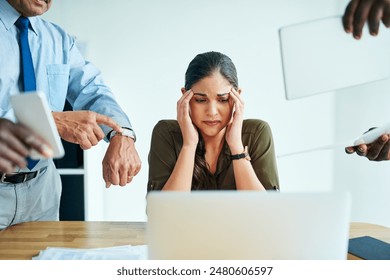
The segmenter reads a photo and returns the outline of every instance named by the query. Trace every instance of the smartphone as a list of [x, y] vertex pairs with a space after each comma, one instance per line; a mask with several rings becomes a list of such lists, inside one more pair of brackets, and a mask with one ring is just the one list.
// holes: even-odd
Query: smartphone
[[[65, 152], [53, 117], [45, 95], [41, 92], [29, 92], [27, 93], [22, 93], [11, 96], [11, 104], [13, 108], [17, 122], [23, 124], [47, 142], [51, 147], [53, 151], [53, 158], [60, 158], [64, 156]], [[32, 150], [30, 154], [31, 158], [36, 160], [46, 158], [35, 150]]]
[[385, 134], [390, 134], [390, 123], [388, 123], [386, 124], [381, 126], [373, 129], [365, 133], [356, 139], [355, 140], [353, 145], [355, 146], [363, 144], [368, 144], [372, 143], [378, 139], [380, 137]]

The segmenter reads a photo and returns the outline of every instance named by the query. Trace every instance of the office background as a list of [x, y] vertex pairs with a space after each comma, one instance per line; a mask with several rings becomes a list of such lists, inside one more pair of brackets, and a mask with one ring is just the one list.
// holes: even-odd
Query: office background
[[346, 155], [342, 146], [283, 157], [287, 154], [352, 140], [369, 127], [381, 125], [389, 121], [390, 89], [389, 79], [351, 88], [329, 92], [302, 99], [286, 101], [278, 32], [281, 27], [310, 20], [343, 14], [347, 0], [202, 0], [194, 1], [172, 0], [118, 0], [112, 1], [92, 0], [54, 1], [52, 9], [43, 17], [60, 25], [69, 33], [77, 37], [85, 50], [85, 56], [102, 70], [106, 82], [112, 89], [121, 105], [130, 118], [138, 138], [136, 145], [143, 163], [142, 170], [129, 186], [106, 189], [102, 176], [101, 162], [108, 144], [103, 143], [84, 153], [85, 186], [85, 220], [127, 221], [146, 221], [145, 200], [148, 171], [148, 154], [152, 129], [159, 119], [176, 119], [176, 103], [181, 94], [180, 89], [184, 83], [184, 74], [189, 62], [196, 54], [212, 50], [223, 52], [232, 58], [238, 70], [239, 80], [245, 102], [245, 118], [258, 118], [268, 121], [272, 129], [275, 141], [281, 187], [283, 192], [347, 190], [352, 194], [352, 220], [375, 223], [390, 226], [390, 209], [389, 162], [370, 162], [366, 159]]

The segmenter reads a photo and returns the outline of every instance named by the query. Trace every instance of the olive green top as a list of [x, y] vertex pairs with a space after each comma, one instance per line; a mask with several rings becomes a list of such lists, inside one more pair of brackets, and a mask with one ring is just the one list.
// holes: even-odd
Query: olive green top
[[[183, 141], [180, 127], [176, 120], [161, 120], [156, 125], [153, 130], [149, 155], [149, 175], [147, 191], [162, 189], [172, 173], [182, 147]], [[243, 121], [242, 134], [242, 141], [244, 146], [248, 146], [248, 150], [253, 168], [259, 180], [266, 189], [279, 189], [279, 184], [274, 146], [271, 130], [269, 126], [265, 121], [253, 119], [249, 119]], [[215, 173], [209, 175], [213, 185], [206, 189], [235, 190], [236, 186], [232, 161], [230, 158], [230, 150], [225, 140], [224, 146], [219, 156]]]

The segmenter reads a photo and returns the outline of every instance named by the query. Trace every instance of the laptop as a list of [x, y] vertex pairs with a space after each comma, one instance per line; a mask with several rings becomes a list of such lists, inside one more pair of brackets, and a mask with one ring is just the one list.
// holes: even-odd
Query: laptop
[[341, 16], [334, 16], [300, 23], [282, 27], [279, 32], [286, 96], [287, 100], [311, 96], [317, 94], [351, 87], [385, 79], [390, 77], [390, 30], [381, 24], [378, 36], [371, 36], [366, 25], [363, 30], [363, 37], [359, 40], [355, 40], [351, 34], [346, 34], [343, 28]]
[[176, 192], [150, 192], [147, 197], [147, 233], [148, 259], [207, 260], [216, 259], [223, 260], [230, 259], [237, 260], [260, 259], [305, 260], [346, 259], [349, 234], [350, 210], [350, 198], [348, 193], [277, 193], [250, 191], [195, 191], [190, 193]]

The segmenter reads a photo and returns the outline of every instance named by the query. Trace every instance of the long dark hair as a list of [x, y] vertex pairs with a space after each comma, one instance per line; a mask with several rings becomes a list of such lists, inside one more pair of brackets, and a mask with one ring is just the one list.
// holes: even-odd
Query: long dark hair
[[[237, 91], [238, 87], [238, 80], [236, 68], [231, 59], [227, 56], [218, 52], [205, 52], [207, 53], [198, 54], [190, 63], [185, 74], [185, 89], [188, 90], [196, 83], [202, 79], [210, 76], [214, 73], [219, 72]], [[205, 159], [205, 149], [203, 140], [199, 132], [199, 140], [196, 151], [192, 184], [192, 189], [194, 190], [209, 189], [211, 185], [209, 168]]]

